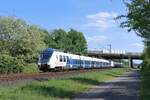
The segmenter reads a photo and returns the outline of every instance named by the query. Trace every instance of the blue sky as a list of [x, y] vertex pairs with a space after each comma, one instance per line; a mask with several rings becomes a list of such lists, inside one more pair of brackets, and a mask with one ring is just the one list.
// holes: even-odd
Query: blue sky
[[113, 18], [121, 14], [125, 14], [126, 12], [126, 8], [123, 3], [122, 0], [0, 0], [0, 15], [3, 16], [16, 16], [17, 18], [21, 18], [28, 22], [28, 23], [38, 25], [50, 31], [56, 28], [62, 28], [66, 30], [73, 28], [79, 31], [83, 32], [88, 42], [88, 47], [89, 49], [108, 48], [108, 44], [111, 44], [113, 49], [117, 49], [121, 50], [132, 51], [140, 52], [143, 50], [143, 46], [142, 39], [139, 37], [133, 32], [128, 33], [125, 29], [121, 29], [119, 26], [119, 21], [114, 21]]

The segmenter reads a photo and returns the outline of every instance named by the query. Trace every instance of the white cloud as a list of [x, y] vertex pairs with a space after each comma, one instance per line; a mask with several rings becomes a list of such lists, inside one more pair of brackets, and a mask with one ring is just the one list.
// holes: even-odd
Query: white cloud
[[136, 48], [143, 48], [145, 46], [143, 44], [139, 43], [134, 43], [130, 45]]
[[100, 12], [95, 14], [89, 15], [87, 16], [88, 22], [86, 25], [90, 27], [102, 28], [106, 28], [113, 27], [115, 23], [115, 22], [114, 18], [117, 17], [117, 13], [113, 12]]
[[91, 43], [94, 45], [96, 45], [100, 44], [104, 42], [109, 38], [107, 37], [102, 35], [98, 35], [98, 36], [87, 37], [87, 40], [88, 44]]

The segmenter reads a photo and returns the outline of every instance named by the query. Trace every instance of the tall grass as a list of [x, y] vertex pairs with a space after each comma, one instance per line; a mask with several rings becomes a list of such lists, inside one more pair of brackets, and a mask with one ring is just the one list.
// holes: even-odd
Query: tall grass
[[38, 82], [34, 82], [23, 85], [18, 86], [0, 87], [0, 100], [55, 100], [68, 99], [88, 89], [92, 86], [94, 86], [100, 84], [100, 83], [118, 76], [124, 73], [126, 69], [122, 68], [117, 68], [119, 69], [113, 69], [104, 71], [94, 72], [87, 73], [79, 75], [75, 77], [66, 78], [62, 79], [52, 79], [48, 81]]

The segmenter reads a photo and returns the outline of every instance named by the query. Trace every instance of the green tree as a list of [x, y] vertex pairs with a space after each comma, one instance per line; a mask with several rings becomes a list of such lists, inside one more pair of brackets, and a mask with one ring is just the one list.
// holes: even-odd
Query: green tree
[[50, 34], [49, 41], [50, 42], [49, 45], [50, 47], [58, 49], [65, 51], [67, 47], [67, 40], [68, 42], [67, 36], [67, 32], [66, 32], [62, 29], [57, 29], [53, 30]]
[[49, 33], [48, 40], [49, 44], [48, 42], [49, 47], [62, 50], [68, 52], [78, 54], [83, 54], [83, 55], [87, 54], [87, 43], [85, 38], [82, 32], [79, 32], [73, 29], [69, 29], [71, 30], [68, 32], [64, 31], [66, 30], [60, 29], [57, 29], [53, 30], [53, 31]]
[[23, 33], [22, 34], [27, 31], [25, 29], [21, 29], [25, 26], [26, 26], [25, 22], [21, 20], [18, 19], [17, 21], [15, 18], [11, 17], [0, 17], [0, 52], [6, 52], [10, 53], [11, 49], [15, 46], [13, 45], [17, 37], [18, 32], [19, 33]]
[[45, 47], [44, 38], [43, 34], [44, 34], [37, 26], [31, 25], [26, 24], [26, 22], [22, 20], [12, 17], [0, 17], [0, 53], [6, 53], [10, 55], [11, 56], [15, 57], [19, 57], [23, 59], [27, 62], [33, 62], [37, 61], [39, 51], [43, 48]]
[[128, 11], [127, 15], [122, 15], [117, 18], [126, 18], [126, 21], [125, 21], [121, 23], [121, 27], [127, 27], [129, 32], [130, 31], [132, 30], [135, 31], [138, 36], [140, 36], [145, 39], [145, 42], [149, 42], [150, 38], [150, 1], [148, 0], [130, 0], [129, 2], [125, 2], [126, 6], [127, 4]]
[[87, 43], [85, 38], [82, 32], [79, 32], [73, 29], [69, 29], [71, 30], [68, 32], [68, 38], [70, 39], [69, 44], [68, 50], [73, 53], [81, 54], [86, 55], [87, 53]]

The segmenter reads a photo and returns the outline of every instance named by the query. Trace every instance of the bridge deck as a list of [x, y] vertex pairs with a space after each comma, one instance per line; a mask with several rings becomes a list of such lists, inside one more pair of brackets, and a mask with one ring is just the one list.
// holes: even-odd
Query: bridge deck
[[141, 58], [142, 53], [136, 53], [130, 52], [123, 54], [107, 53], [104, 53], [96, 51], [88, 51], [88, 56], [89, 56], [93, 57], [91, 56], [96, 57], [108, 59], [130, 59], [128, 58], [135, 59], [141, 59], [142, 57]]

